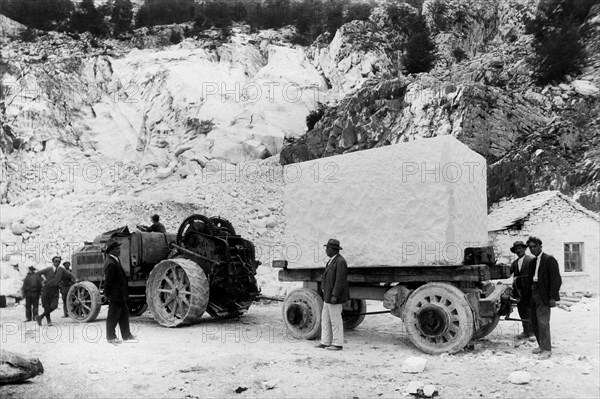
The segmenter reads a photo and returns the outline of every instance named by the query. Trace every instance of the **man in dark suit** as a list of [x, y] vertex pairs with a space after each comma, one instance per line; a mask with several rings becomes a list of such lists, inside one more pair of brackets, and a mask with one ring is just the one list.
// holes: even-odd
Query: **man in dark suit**
[[510, 270], [513, 275], [513, 287], [514, 297], [518, 300], [517, 307], [519, 316], [523, 321], [523, 332], [517, 336], [517, 338], [526, 339], [534, 335], [529, 318], [530, 318], [530, 291], [531, 287], [529, 263], [533, 260], [532, 256], [526, 254], [527, 245], [521, 241], [516, 241], [510, 249], [511, 252], [516, 254], [518, 258], [512, 262]]
[[153, 223], [152, 224], [147, 230], [147, 232], [157, 232], [161, 233], [166, 234], [166, 229], [164, 225], [158, 220], [160, 220], [159, 215], [155, 214], [156, 215], [153, 215], [151, 219]]
[[[63, 303], [63, 314], [64, 312], [63, 318], [68, 318], [67, 299], [67, 295], [70, 288], [73, 284], [75, 280], [71, 277], [73, 275], [65, 274], [60, 284], [60, 291]], [[71, 272], [70, 267], [70, 262], [66, 261], [63, 263], [63, 267], [68, 271]]]
[[321, 325], [321, 340], [317, 348], [326, 348], [330, 350], [343, 350], [344, 337], [342, 313], [343, 304], [349, 300], [349, 290], [347, 278], [347, 265], [346, 260], [338, 253], [342, 249], [338, 240], [334, 239], [330, 239], [326, 245], [326, 253], [330, 258], [326, 266], [321, 282], [324, 304], [322, 312]]
[[530, 237], [527, 242], [530, 251], [535, 257], [531, 264], [530, 272], [531, 280], [531, 306], [530, 308], [532, 327], [538, 343], [539, 347], [534, 349], [532, 353], [539, 354], [541, 358], [548, 359], [551, 355], [550, 315], [551, 309], [560, 300], [559, 291], [562, 283], [558, 263], [554, 257], [542, 252], [542, 241], [536, 237]]
[[[130, 332], [129, 319], [129, 313], [127, 304], [128, 294], [128, 284], [126, 274], [122, 266], [119, 258], [120, 254], [120, 243], [111, 238], [106, 244], [106, 257], [104, 265], [104, 272], [105, 278], [104, 293], [109, 302], [108, 313], [106, 323], [107, 339], [108, 343], [115, 344], [119, 344], [124, 341], [127, 342], [134, 342], [137, 338]], [[119, 340], [116, 335], [116, 327], [118, 323], [123, 341]]]
[[59, 294], [60, 294], [59, 288], [62, 280], [69, 276], [74, 280], [77, 278], [70, 272], [63, 267], [60, 267], [61, 257], [55, 255], [52, 259], [53, 265], [36, 273], [43, 279], [42, 300], [42, 305], [45, 313], [35, 318], [37, 322], [41, 327], [43, 318], [46, 317], [48, 324], [51, 324], [50, 314], [58, 307]]
[[25, 297], [26, 319], [25, 321], [28, 322], [37, 319], [40, 295], [42, 290], [42, 281], [39, 275], [35, 272], [36, 270], [34, 266], [29, 266], [29, 271], [24, 280], [22, 288], [23, 296]]

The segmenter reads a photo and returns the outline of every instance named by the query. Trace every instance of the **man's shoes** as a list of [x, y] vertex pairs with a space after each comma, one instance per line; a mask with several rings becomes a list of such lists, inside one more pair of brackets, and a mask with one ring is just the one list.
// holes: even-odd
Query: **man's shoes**
[[112, 339], [108, 339], [107, 342], [114, 345], [118, 345], [122, 343], [122, 341], [116, 338]]
[[331, 346], [329, 345], [325, 345], [321, 343], [317, 344], [319, 345], [315, 345], [315, 348], [319, 348], [323, 349], [328, 348]]
[[28, 322], [33, 321], [31, 319], [27, 319], [22, 322]]
[[534, 354], [540, 354], [544, 351], [542, 349], [538, 347], [538, 348], [533, 349], [532, 352]]
[[128, 337], [123, 339], [123, 342], [130, 342], [128, 343], [136, 342], [137, 340], [137, 336], [133, 335], [131, 335]]
[[41, 326], [42, 326], [42, 320], [41, 316], [36, 316], [35, 319], [38, 325]]
[[341, 346], [333, 345], [326, 348], [328, 350], [336, 351], [340, 351], [344, 348]]
[[516, 339], [528, 339], [531, 335], [531, 334], [523, 332], [523, 333], [518, 334], [516, 337]]
[[65, 315], [62, 316], [62, 318], [69, 318], [69, 316], [65, 314]]
[[539, 359], [542, 360], [549, 359], [551, 356], [551, 351], [545, 350], [543, 350], [539, 355]]
[[48, 322], [47, 325], [48, 326], [52, 326], [55, 325], [51, 322]]

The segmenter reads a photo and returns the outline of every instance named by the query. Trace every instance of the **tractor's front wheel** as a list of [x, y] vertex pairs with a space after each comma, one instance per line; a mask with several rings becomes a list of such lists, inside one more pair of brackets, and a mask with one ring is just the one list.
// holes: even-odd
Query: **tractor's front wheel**
[[77, 282], [71, 286], [67, 294], [67, 311], [69, 316], [74, 320], [80, 322], [90, 322], [95, 320], [100, 312], [101, 304], [101, 296], [97, 286], [87, 280], [82, 282]]

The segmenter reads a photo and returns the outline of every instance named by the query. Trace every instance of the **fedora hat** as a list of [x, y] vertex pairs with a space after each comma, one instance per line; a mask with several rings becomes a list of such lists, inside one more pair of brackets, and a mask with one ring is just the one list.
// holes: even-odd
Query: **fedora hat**
[[52, 262], [55, 262], [53, 261], [58, 260], [60, 262], [62, 260], [61, 256], [57, 255], [52, 257]]
[[520, 246], [526, 248], [527, 248], [527, 245], [522, 241], [515, 241], [513, 245], [510, 249], [511, 252], [514, 253], [516, 252], [516, 248]]
[[327, 243], [323, 246], [328, 247], [338, 250], [342, 250], [343, 249], [340, 245], [340, 244], [339, 240], [335, 239], [329, 239]]
[[114, 239], [112, 238], [108, 240], [106, 244], [106, 248], [105, 251], [108, 252], [113, 249], [121, 246], [121, 244]]
[[36, 267], [32, 265], [27, 268], [32, 271], [38, 270], [35, 268]]

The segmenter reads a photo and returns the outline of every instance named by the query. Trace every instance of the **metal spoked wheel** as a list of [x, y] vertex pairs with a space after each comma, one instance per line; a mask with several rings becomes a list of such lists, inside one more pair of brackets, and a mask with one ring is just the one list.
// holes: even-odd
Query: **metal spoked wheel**
[[312, 339], [319, 337], [321, 330], [321, 315], [323, 307], [323, 300], [315, 291], [304, 288], [300, 288], [290, 292], [285, 298], [282, 311], [284, 323], [287, 328], [295, 338]]
[[154, 318], [163, 326], [174, 327], [192, 324], [198, 322], [207, 307], [209, 299], [209, 285], [207, 277], [199, 265], [190, 260], [177, 258], [162, 261], [154, 267], [148, 279], [146, 291], [146, 299]]
[[365, 317], [364, 313], [367, 311], [367, 305], [365, 299], [352, 299], [345, 304], [344, 303], [342, 314], [343, 321], [345, 330], [353, 329], [359, 326], [363, 321]]
[[74, 283], [69, 290], [67, 296], [67, 307], [68, 315], [74, 320], [81, 322], [90, 322], [96, 319], [100, 311], [101, 305], [101, 297], [98, 288], [92, 283], [88, 281]]
[[406, 326], [409, 337], [415, 346], [424, 352], [430, 354], [453, 353], [460, 351], [468, 344], [472, 337], [474, 320], [472, 311], [462, 291], [452, 285], [441, 283], [429, 283], [418, 288], [412, 293], [405, 304], [403, 320]]
[[196, 235], [201, 233], [206, 234], [211, 234], [215, 228], [211, 220], [206, 216], [198, 214], [194, 214], [185, 219], [178, 230], [176, 241], [178, 245], [181, 245], [187, 248], [196, 246], [195, 240], [197, 240]]

